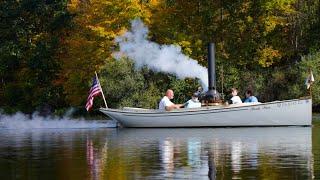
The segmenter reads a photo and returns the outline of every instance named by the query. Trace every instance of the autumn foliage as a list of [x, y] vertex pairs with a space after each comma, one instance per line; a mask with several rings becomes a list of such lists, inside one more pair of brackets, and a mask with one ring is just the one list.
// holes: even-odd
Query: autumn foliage
[[[113, 39], [130, 29], [130, 21], [139, 17], [150, 29], [148, 36], [150, 40], [160, 44], [175, 44], [182, 48], [183, 53], [196, 60], [205, 67], [207, 63], [207, 42], [214, 42], [216, 46], [218, 90], [228, 94], [228, 89], [235, 86], [242, 91], [249, 87], [254, 89], [261, 100], [268, 101], [295, 98], [307, 94], [302, 83], [307, 69], [313, 68], [316, 76], [319, 62], [320, 32], [320, 1], [276, 0], [261, 1], [243, 0], [239, 1], [175, 0], [77, 0], [34, 1], [24, 0], [19, 1], [3, 0], [0, 4], [0, 39], [0, 108], [7, 112], [23, 111], [30, 113], [48, 107], [53, 113], [57, 110], [72, 107], [83, 108], [94, 72], [98, 72], [107, 100], [112, 107], [130, 106], [156, 108], [158, 102], [166, 88], [174, 88], [177, 94], [176, 101], [183, 103], [199, 85], [195, 79], [178, 80], [174, 75], [154, 72], [147, 68], [136, 70], [132, 61], [126, 58], [116, 62], [112, 55], [119, 47]], [[314, 97], [314, 103], [320, 103], [320, 97]], [[98, 99], [95, 106], [99, 107], [102, 101]]]

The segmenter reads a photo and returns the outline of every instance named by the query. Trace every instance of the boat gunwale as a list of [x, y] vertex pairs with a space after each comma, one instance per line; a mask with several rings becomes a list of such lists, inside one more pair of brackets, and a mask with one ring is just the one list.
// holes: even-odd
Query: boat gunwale
[[[140, 110], [136, 111], [120, 109], [104, 108], [100, 108], [100, 111], [105, 112], [116, 113], [130, 115], [159, 115], [164, 115], [171, 116], [180, 115], [182, 112], [184, 115], [188, 115], [190, 113], [195, 113], [200, 114], [205, 113], [209, 113], [208, 111], [210, 111], [210, 113], [213, 113], [212, 111], [223, 112], [237, 111], [244, 110], [248, 110], [249, 107], [256, 107], [260, 106], [271, 105], [281, 103], [292, 102], [304, 100], [311, 100], [313, 99], [307, 97], [307, 98], [296, 99], [279, 101], [275, 101], [263, 103], [248, 103], [248, 105], [238, 106], [218, 106], [220, 107], [212, 106], [206, 106], [199, 108], [187, 108], [179, 110], [167, 111], [161, 111], [157, 109], [144, 110]], [[227, 110], [228, 111], [223, 111], [223, 110]]]

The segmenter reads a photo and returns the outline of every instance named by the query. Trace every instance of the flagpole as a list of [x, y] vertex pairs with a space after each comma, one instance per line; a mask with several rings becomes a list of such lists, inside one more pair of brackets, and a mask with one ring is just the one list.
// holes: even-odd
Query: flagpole
[[95, 70], [95, 74], [97, 79], [99, 83], [99, 85], [101, 89], [102, 94], [105, 105], [106, 108], [108, 108], [105, 98], [102, 88], [100, 82], [98, 78], [98, 76]]
[[311, 77], [312, 71], [311, 73], [311, 68], [309, 68], [310, 84], [309, 93], [311, 100], [312, 98], [312, 86]]

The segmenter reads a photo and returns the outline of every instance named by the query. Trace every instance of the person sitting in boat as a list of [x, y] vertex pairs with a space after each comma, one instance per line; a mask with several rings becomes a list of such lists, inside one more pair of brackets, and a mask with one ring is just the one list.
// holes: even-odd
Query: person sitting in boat
[[193, 94], [191, 99], [187, 101], [184, 105], [185, 108], [197, 108], [201, 107], [201, 104], [198, 99], [199, 93], [197, 92]]
[[245, 92], [246, 100], [245, 98], [244, 103], [254, 103], [258, 102], [258, 100], [254, 95], [253, 97], [253, 93], [252, 90], [248, 90]]
[[169, 89], [166, 92], [165, 96], [162, 98], [159, 104], [159, 109], [162, 110], [170, 111], [174, 109], [178, 109], [184, 106], [182, 105], [184, 104], [175, 104], [170, 101], [172, 98], [173, 100], [174, 94], [173, 90]]
[[241, 98], [238, 96], [238, 90], [235, 88], [231, 88], [231, 92], [232, 98], [230, 99], [232, 104], [241, 104], [242, 102]]

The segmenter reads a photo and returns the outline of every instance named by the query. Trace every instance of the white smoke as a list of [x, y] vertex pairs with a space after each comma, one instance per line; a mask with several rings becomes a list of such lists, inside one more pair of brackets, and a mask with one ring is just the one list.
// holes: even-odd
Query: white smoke
[[126, 55], [126, 56], [134, 61], [137, 68], [140, 68], [146, 65], [148, 67], [153, 70], [157, 72], [161, 72], [170, 73], [176, 75], [178, 79], [183, 79], [187, 77], [192, 78], [196, 78], [200, 79], [202, 87], [206, 89], [208, 88], [208, 73], [206, 68], [198, 64], [198, 62], [188, 57], [181, 52], [181, 47], [176, 45], [160, 45], [147, 39], [148, 32], [148, 28], [144, 25], [140, 19], [136, 19], [131, 22], [131, 31], [127, 32], [121, 36], [119, 36], [114, 40], [120, 45], [120, 51], [114, 54], [115, 59], [120, 59], [122, 55]]
[[67, 129], [90, 128], [101, 128], [116, 127], [116, 122], [112, 121], [93, 120], [77, 119], [73, 119], [66, 117], [44, 117], [40, 116], [36, 113], [34, 113], [31, 117], [26, 115], [22, 113], [17, 113], [13, 115], [5, 115], [0, 113], [0, 129], [15, 129], [20, 130], [43, 129]]

